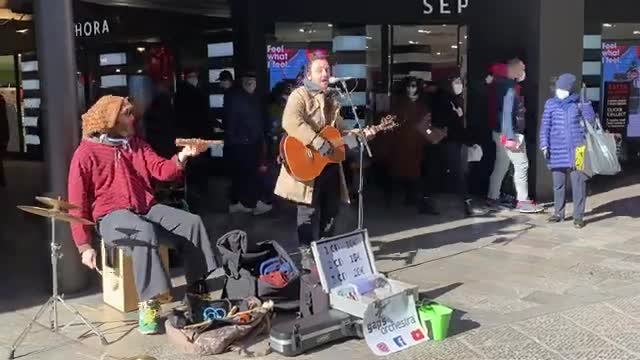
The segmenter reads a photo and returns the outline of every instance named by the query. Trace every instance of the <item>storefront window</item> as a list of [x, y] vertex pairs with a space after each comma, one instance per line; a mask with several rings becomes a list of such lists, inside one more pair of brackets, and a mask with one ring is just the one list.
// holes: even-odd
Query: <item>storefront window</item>
[[454, 76], [460, 76], [464, 79], [466, 72], [466, 47], [467, 42], [466, 27], [445, 24], [426, 26], [417, 25], [409, 26], [393, 26], [393, 58], [394, 80], [399, 80], [406, 76], [414, 76], [428, 82], [436, 82]]
[[[640, 138], [640, 24], [610, 24], [603, 27], [602, 42], [602, 87], [603, 125], [610, 131], [619, 133], [626, 138]], [[585, 64], [587, 68], [592, 64]], [[600, 70], [594, 68], [593, 71]]]
[[[318, 53], [330, 54], [334, 60], [333, 75], [339, 77], [350, 77], [356, 79], [349, 84], [361, 119], [370, 119], [378, 113], [389, 110], [389, 91], [407, 76], [414, 76], [427, 81], [436, 81], [453, 76], [466, 77], [467, 39], [466, 27], [454, 25], [382, 25], [334, 24], [327, 22], [305, 22], [303, 23], [275, 23], [274, 33], [267, 45], [267, 53], [271, 90], [283, 81], [294, 86], [301, 85], [304, 75], [304, 68], [311, 54]], [[350, 109], [346, 107], [345, 119], [353, 119]]]

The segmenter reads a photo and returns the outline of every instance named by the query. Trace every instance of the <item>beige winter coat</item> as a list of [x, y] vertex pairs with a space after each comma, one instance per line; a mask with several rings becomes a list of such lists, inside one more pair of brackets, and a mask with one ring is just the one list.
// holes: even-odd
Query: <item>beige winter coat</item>
[[[343, 129], [343, 120], [340, 114], [340, 104], [335, 100], [326, 98], [323, 93], [313, 94], [304, 87], [300, 87], [291, 93], [283, 113], [282, 127], [287, 134], [316, 149], [322, 145], [322, 139], [318, 134], [325, 126], [331, 125], [339, 129]], [[314, 181], [306, 182], [301, 182], [293, 178], [287, 171], [283, 165], [274, 192], [278, 196], [297, 203], [310, 205], [313, 199]], [[340, 179], [341, 185], [339, 189], [343, 201], [349, 202], [348, 191], [342, 167], [340, 167]]]

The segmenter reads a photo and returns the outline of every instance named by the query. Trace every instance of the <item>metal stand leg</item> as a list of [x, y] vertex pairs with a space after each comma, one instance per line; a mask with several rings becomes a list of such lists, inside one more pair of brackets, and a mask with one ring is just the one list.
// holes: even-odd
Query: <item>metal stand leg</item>
[[21, 345], [24, 340], [34, 324], [36, 323], [39, 318], [50, 305], [55, 302], [54, 298], [52, 297], [47, 300], [47, 301], [39, 310], [34, 316], [25, 328], [12, 345], [9, 357], [9, 360], [13, 360], [15, 357], [15, 352], [17, 348]]
[[61, 303], [68, 311], [75, 315], [75, 317], [80, 319], [87, 327], [89, 327], [92, 333], [99, 337], [102, 345], [108, 345], [107, 341], [103, 334], [91, 323], [76, 309], [72, 306], [67, 303], [58, 295], [57, 301]]
[[358, 230], [363, 230], [364, 214], [364, 206], [363, 202], [364, 198], [364, 175], [363, 171], [364, 163], [364, 150], [365, 144], [361, 141], [359, 141], [359, 170], [358, 205]]
[[109, 345], [102, 332], [87, 320], [80, 312], [64, 301], [62, 297], [58, 292], [58, 280], [57, 276], [58, 260], [63, 256], [60, 253], [61, 246], [56, 242], [55, 231], [55, 219], [51, 218], [51, 242], [50, 246], [51, 250], [52, 276], [52, 295], [44, 305], [39, 310], [13, 344], [9, 356], [9, 360], [15, 359], [15, 352], [22, 343], [30, 331], [32, 327], [42, 315], [49, 306], [51, 306], [49, 318], [51, 326], [51, 330], [55, 333], [59, 332], [58, 311], [58, 303], [62, 304], [68, 311], [75, 315], [76, 320], [78, 318], [90, 329], [92, 333], [99, 337], [102, 345]]

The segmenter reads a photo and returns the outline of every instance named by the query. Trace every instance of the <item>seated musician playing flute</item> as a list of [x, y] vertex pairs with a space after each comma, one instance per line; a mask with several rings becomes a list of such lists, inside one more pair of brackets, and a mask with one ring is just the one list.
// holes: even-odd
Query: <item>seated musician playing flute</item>
[[[82, 116], [83, 138], [74, 155], [70, 166], [68, 184], [69, 201], [80, 208], [69, 211], [72, 215], [94, 220], [98, 234], [109, 247], [120, 246], [132, 260], [135, 283], [139, 299], [139, 329], [144, 335], [158, 332], [158, 317], [159, 303], [156, 298], [170, 289], [171, 281], [162, 264], [158, 246], [162, 244], [178, 250], [184, 258], [185, 271], [189, 292], [206, 292], [205, 278], [217, 268], [213, 247], [200, 217], [182, 210], [159, 204], [155, 201], [152, 179], [163, 181], [174, 181], [182, 176], [186, 160], [206, 150], [207, 144], [186, 145], [179, 153], [168, 160], [157, 155], [146, 142], [135, 134], [133, 106], [126, 98], [114, 96], [104, 96]], [[73, 238], [82, 258], [82, 263], [92, 269], [96, 268], [96, 252], [91, 244], [94, 228], [77, 224], [71, 224]]]

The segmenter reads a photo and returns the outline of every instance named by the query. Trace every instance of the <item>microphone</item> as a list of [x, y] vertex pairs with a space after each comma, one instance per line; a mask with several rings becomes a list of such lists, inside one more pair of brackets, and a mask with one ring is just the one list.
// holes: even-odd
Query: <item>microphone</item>
[[329, 82], [331, 84], [336, 84], [344, 81], [348, 81], [354, 79], [353, 77], [330, 77]]

